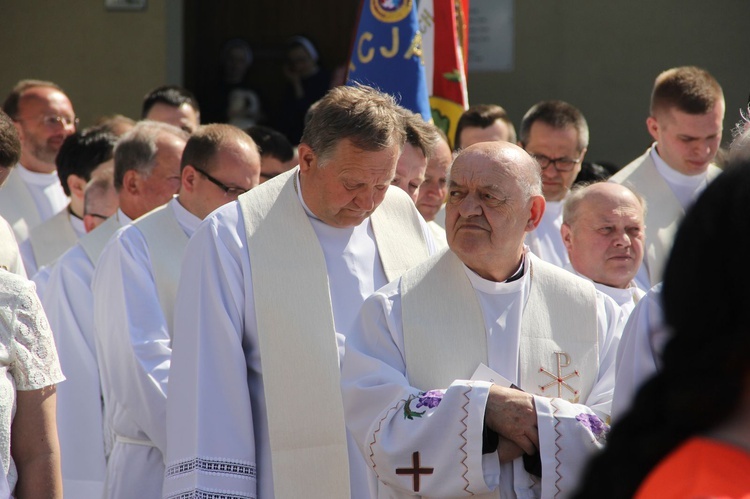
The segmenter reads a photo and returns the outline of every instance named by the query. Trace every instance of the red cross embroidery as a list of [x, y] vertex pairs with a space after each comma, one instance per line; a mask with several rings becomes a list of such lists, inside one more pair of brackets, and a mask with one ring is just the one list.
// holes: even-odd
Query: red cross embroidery
[[423, 474], [428, 475], [433, 473], [434, 468], [420, 468], [420, 452], [414, 452], [412, 456], [412, 468], [396, 468], [396, 475], [412, 475], [413, 479], [413, 490], [418, 493], [420, 489], [420, 476]]
[[[545, 385], [539, 385], [542, 392], [554, 385], [557, 385], [558, 393], [558, 398], [562, 398], [562, 389], [563, 387], [567, 389], [575, 395], [578, 395], [578, 391], [572, 388], [566, 381], [573, 377], [580, 376], [579, 372], [575, 370], [571, 373], [564, 375], [562, 369], [569, 366], [571, 362], [570, 357], [567, 353], [561, 352], [555, 352], [557, 359], [557, 374], [552, 373], [543, 367], [540, 368], [540, 372], [548, 376], [554, 380]], [[564, 363], [560, 360], [564, 358]]]

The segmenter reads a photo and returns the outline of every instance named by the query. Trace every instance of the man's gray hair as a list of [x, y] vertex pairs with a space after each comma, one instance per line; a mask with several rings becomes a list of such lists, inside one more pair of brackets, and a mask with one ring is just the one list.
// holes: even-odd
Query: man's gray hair
[[[587, 188], [593, 185], [601, 183], [606, 183], [606, 181], [599, 181], [597, 182], [586, 182], [574, 185], [565, 199], [563, 207], [563, 223], [567, 225], [571, 226], [577, 221], [580, 205], [585, 198], [587, 193]], [[645, 219], [647, 208], [646, 200], [629, 185], [620, 184], [634, 195], [643, 209], [643, 215]]]
[[318, 165], [322, 166], [342, 139], [349, 139], [355, 147], [366, 151], [377, 152], [396, 145], [403, 149], [406, 135], [401, 108], [392, 97], [368, 86], [358, 84], [353, 86], [341, 86], [330, 90], [319, 102], [309, 121], [305, 126], [301, 142], [307, 144], [319, 158]]
[[187, 141], [189, 137], [188, 133], [174, 126], [165, 123], [146, 120], [137, 123], [134, 128], [129, 131], [118, 140], [114, 150], [114, 161], [115, 165], [114, 180], [115, 187], [118, 191], [122, 188], [126, 172], [134, 170], [146, 176], [150, 174], [154, 166], [158, 150], [157, 141], [161, 135], [172, 135], [180, 139]]
[[529, 157], [533, 164], [533, 168], [530, 169], [533, 175], [522, 175], [519, 179], [519, 183], [527, 200], [533, 196], [543, 196], [541, 168], [537, 160], [529, 155]]
[[556, 129], [564, 129], [568, 127], [573, 127], [577, 131], [578, 141], [577, 147], [579, 152], [588, 147], [589, 143], [589, 128], [585, 119], [581, 111], [574, 106], [566, 102], [557, 100], [539, 102], [530, 108], [524, 116], [521, 123], [519, 131], [519, 140], [524, 148], [528, 145], [530, 137], [530, 132], [532, 124], [538, 121]]

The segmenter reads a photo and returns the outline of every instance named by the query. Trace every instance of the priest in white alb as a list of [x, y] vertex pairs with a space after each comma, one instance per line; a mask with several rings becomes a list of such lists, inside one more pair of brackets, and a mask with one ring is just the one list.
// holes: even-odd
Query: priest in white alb
[[636, 279], [646, 289], [660, 282], [678, 225], [686, 210], [711, 181], [722, 172], [713, 162], [721, 144], [725, 106], [722, 88], [713, 76], [704, 69], [690, 66], [668, 69], [657, 76], [651, 95], [650, 112], [646, 122], [648, 130], [655, 142], [647, 151], [611, 177], [609, 181], [630, 186], [638, 191], [647, 202], [645, 254], [642, 268]]
[[79, 238], [86, 234], [83, 218], [84, 204], [84, 192], [87, 183], [98, 168], [111, 168], [114, 144], [118, 138], [104, 127], [92, 127], [67, 137], [56, 157], [57, 173], [66, 196], [70, 196], [70, 201], [65, 208], [49, 219], [30, 230], [29, 237], [19, 246], [28, 275], [32, 278], [42, 266], [50, 264], [76, 243]]
[[453, 159], [452, 154], [446, 135], [441, 129], [434, 127], [437, 140], [427, 164], [424, 181], [420, 187], [416, 203], [418, 210], [427, 222], [433, 233], [434, 238], [441, 248], [447, 246], [445, 230], [442, 225], [437, 223], [436, 218], [444, 205], [447, 193], [447, 176]]
[[213, 213], [196, 231], [186, 248], [176, 300], [167, 410], [167, 456], [163, 497], [287, 498], [291, 497], [370, 498], [366, 463], [346, 434], [340, 390], [340, 359], [344, 354], [345, 332], [349, 330], [364, 299], [376, 289], [428, 257], [434, 248], [429, 230], [407, 194], [390, 186], [405, 138], [403, 117], [393, 98], [363, 85], [332, 88], [315, 109], [299, 146], [300, 166], [268, 181]]
[[59, 258], [52, 270], [43, 299], [43, 304], [53, 330], [61, 364], [68, 380], [58, 386], [57, 421], [61, 448], [64, 490], [66, 497], [100, 497], [104, 488], [106, 459], [111, 441], [109, 430], [103, 427], [102, 390], [100, 384], [94, 335], [93, 298], [90, 286], [96, 263], [109, 238], [121, 227], [170, 200], [179, 188], [180, 159], [187, 139], [187, 133], [173, 126], [154, 122], [141, 122], [119, 140], [114, 152], [115, 186], [118, 190], [120, 205], [117, 213], [87, 235]]
[[601, 182], [582, 187], [575, 187], [566, 198], [563, 210], [563, 222], [561, 228], [561, 235], [569, 255], [570, 262], [566, 269], [592, 281], [597, 289], [613, 299], [623, 309], [625, 321], [645, 293], [633, 280], [642, 264], [645, 235], [644, 215], [645, 211], [644, 201], [627, 187], [609, 182]]
[[545, 261], [562, 268], [569, 264], [568, 254], [560, 234], [562, 219], [563, 204], [581, 169], [581, 165], [589, 143], [589, 131], [587, 123], [581, 111], [567, 102], [556, 100], [540, 102], [531, 107], [523, 117], [519, 133], [519, 145], [538, 161], [542, 170], [542, 191], [547, 205], [541, 220], [536, 229], [527, 234], [526, 243], [535, 255]]
[[13, 229], [19, 244], [26, 240], [32, 228], [47, 220], [65, 208], [69, 202], [56, 173], [55, 158], [65, 138], [75, 132], [78, 120], [69, 99], [59, 86], [52, 82], [37, 80], [20, 80], [3, 102], [3, 109], [14, 122], [22, 144], [22, 152], [17, 167], [11, 171], [0, 197], [0, 215], [8, 221]]
[[342, 374], [342, 386], [347, 424], [367, 462], [379, 480], [379, 497], [552, 497], [572, 491], [588, 455], [605, 444], [614, 378], [614, 359], [619, 337], [619, 307], [587, 281], [538, 259], [524, 246], [524, 235], [538, 224], [544, 208], [538, 164], [524, 151], [511, 143], [485, 143], [473, 144], [458, 155], [451, 170], [446, 217], [449, 248], [378, 291], [365, 302], [356, 325], [348, 334]]
[[181, 188], [178, 196], [118, 231], [103, 250], [93, 276], [95, 340], [103, 388], [108, 425], [115, 434], [115, 442], [107, 464], [107, 498], [144, 497], [159, 497], [162, 489], [166, 448], [166, 405], [171, 355], [172, 324], [175, 296], [180, 274], [180, 265], [187, 242], [203, 219], [216, 208], [235, 199], [259, 183], [260, 159], [257, 146], [245, 132], [231, 125], [214, 124], [200, 127], [188, 139], [181, 161]]

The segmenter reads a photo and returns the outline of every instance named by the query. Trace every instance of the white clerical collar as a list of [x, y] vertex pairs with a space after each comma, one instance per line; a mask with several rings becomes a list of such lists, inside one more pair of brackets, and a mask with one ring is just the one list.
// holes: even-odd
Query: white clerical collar
[[188, 238], [192, 237], [193, 234], [202, 221], [201, 219], [190, 212], [179, 202], [179, 195], [170, 200], [169, 203], [176, 219]]
[[632, 281], [627, 288], [617, 288], [598, 283], [592, 281], [596, 289], [600, 291], [613, 299], [618, 305], [622, 306], [628, 303], [637, 303], [640, 298], [639, 287], [638, 289]]
[[642, 295], [646, 294], [635, 285], [635, 281], [631, 281], [626, 288], [618, 288], [595, 282], [586, 276], [574, 269], [571, 263], [567, 263], [564, 268], [568, 271], [584, 279], [588, 280], [594, 284], [595, 288], [613, 299], [617, 304], [621, 306], [629, 302], [637, 303]]
[[115, 215], [115, 216], [121, 227], [123, 227], [131, 223], [132, 223], [133, 220], [124, 213], [119, 207]]
[[546, 222], [554, 221], [561, 217], [563, 209], [564, 203], [564, 199], [559, 201], [547, 201], [545, 204], [545, 210], [541, 219]]
[[300, 177], [300, 173], [299, 168], [295, 174], [296, 177], [294, 181], [295, 183], [295, 190], [297, 194], [299, 200], [302, 206], [308, 217], [313, 218], [322, 222], [308, 207], [305, 202], [302, 195], [301, 181]]
[[523, 267], [523, 276], [510, 282], [506, 281], [498, 282], [485, 279], [472, 270], [463, 263], [464, 270], [473, 287], [479, 291], [488, 294], [509, 294], [519, 292], [524, 286], [529, 274], [529, 266], [526, 254], [528, 249], [525, 245], [522, 261], [519, 268]]
[[17, 169], [19, 176], [23, 179], [25, 183], [45, 187], [53, 185], [60, 182], [57, 172], [47, 173], [34, 172], [29, 170], [19, 163], [17, 165]]
[[81, 219], [76, 216], [70, 211], [68, 215], [72, 227], [79, 238], [86, 234], [85, 225], [82, 219]]
[[693, 190], [697, 189], [700, 185], [706, 181], [707, 175], [707, 170], [697, 175], [684, 175], [671, 167], [659, 156], [657, 149], [657, 144], [653, 143], [650, 154], [658, 172], [665, 180], [668, 184], [692, 188]]

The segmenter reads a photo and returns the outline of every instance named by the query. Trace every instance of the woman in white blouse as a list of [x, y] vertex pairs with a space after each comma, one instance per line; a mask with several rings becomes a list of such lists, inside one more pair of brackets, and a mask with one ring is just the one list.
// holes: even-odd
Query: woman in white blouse
[[52, 334], [44, 312], [34, 290], [33, 283], [12, 273], [0, 270], [0, 460], [2, 464], [2, 475], [0, 480], [7, 480], [11, 492], [19, 499], [26, 497], [43, 498], [62, 498], [62, 485], [60, 456], [55, 417], [56, 403], [56, 384], [64, 379], [59, 364]]

